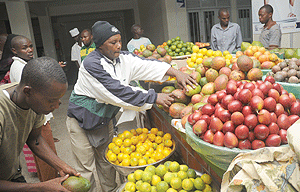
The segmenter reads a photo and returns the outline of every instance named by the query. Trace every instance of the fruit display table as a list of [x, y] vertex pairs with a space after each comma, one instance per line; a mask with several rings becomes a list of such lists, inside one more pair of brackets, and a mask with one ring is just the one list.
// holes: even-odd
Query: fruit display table
[[221, 183], [222, 177], [222, 175], [219, 169], [198, 153], [187, 143], [186, 138], [187, 140], [186, 134], [183, 133], [174, 128], [171, 124], [171, 122], [172, 118], [165, 112], [161, 110], [156, 106], [155, 106], [150, 110], [149, 109], [148, 113], [152, 127], [156, 127], [161, 130], [172, 134], [172, 137], [176, 143], [176, 152], [181, 160], [185, 163], [191, 168], [203, 173], [207, 173], [212, 176], [213, 181], [215, 186], [217, 186], [219, 191]]

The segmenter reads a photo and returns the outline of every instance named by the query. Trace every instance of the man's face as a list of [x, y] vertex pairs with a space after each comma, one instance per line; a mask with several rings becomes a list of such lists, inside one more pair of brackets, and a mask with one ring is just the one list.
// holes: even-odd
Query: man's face
[[39, 90], [31, 88], [30, 92], [31, 93], [26, 96], [27, 102], [30, 108], [38, 114], [48, 114], [58, 108], [61, 103], [60, 99], [65, 93], [67, 89], [67, 83], [65, 84], [60, 83], [56, 81], [53, 81], [47, 90]]
[[226, 26], [227, 27], [229, 23], [230, 16], [229, 12], [221, 12], [218, 18], [219, 18], [221, 25], [222, 26]]
[[134, 29], [135, 34], [137, 34], [141, 36], [142, 35], [144, 31], [141, 26], [136, 26]]
[[259, 21], [263, 24], [267, 23], [272, 16], [272, 13], [269, 13], [265, 10], [267, 9], [262, 8], [264, 9], [260, 9], [258, 14], [259, 16]]
[[89, 47], [91, 45], [93, 36], [92, 37], [92, 33], [91, 35], [88, 31], [84, 31], [81, 33], [81, 37], [82, 41], [86, 47]]
[[17, 45], [13, 48], [12, 47], [12, 52], [17, 56], [25, 60], [25, 61], [29, 61], [29, 60], [33, 59], [33, 46], [32, 42], [28, 39], [27, 38], [23, 38], [22, 40], [21, 38]]
[[112, 60], [117, 58], [119, 57], [122, 45], [121, 39], [121, 35], [119, 34], [112, 36], [103, 43], [99, 48], [100, 52], [107, 57]]

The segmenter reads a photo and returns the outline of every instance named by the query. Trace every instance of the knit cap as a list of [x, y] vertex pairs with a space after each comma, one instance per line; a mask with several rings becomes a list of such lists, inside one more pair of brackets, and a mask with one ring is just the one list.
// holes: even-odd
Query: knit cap
[[117, 28], [106, 21], [98, 21], [92, 26], [92, 30], [93, 40], [97, 47], [101, 46], [104, 42], [112, 36], [117, 35], [115, 34], [120, 34], [120, 32]]

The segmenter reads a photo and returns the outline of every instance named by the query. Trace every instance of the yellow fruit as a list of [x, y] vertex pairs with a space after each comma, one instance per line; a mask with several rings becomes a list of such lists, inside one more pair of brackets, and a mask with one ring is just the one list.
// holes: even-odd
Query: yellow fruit
[[126, 130], [123, 132], [123, 133], [126, 139], [130, 139], [132, 137], [132, 133], [130, 131]]
[[139, 169], [135, 171], [134, 174], [135, 180], [137, 181], [142, 179], [143, 171]]
[[196, 61], [197, 66], [198, 65], [202, 63], [203, 59], [204, 58], [198, 58]]
[[162, 181], [158, 183], [157, 182], [156, 189], [157, 187], [157, 191], [167, 191], [169, 188], [168, 183], [166, 181]]
[[176, 177], [175, 177], [173, 178], [172, 178], [170, 182], [170, 186], [174, 189], [180, 189], [182, 184], [181, 185], [182, 181], [180, 178]]
[[190, 68], [195, 68], [196, 65], [197, 67], [197, 63], [190, 61], [192, 62], [189, 62], [187, 63]]
[[188, 167], [187, 165], [180, 165], [180, 171], [182, 171], [187, 172], [189, 168]]
[[146, 47], [144, 45], [140, 45], [140, 49], [142, 49]]
[[116, 147], [115, 143], [111, 143], [108, 145], [108, 149], [110, 149], [111, 150], [115, 145]]
[[132, 152], [134, 152], [136, 148], [134, 145], [131, 145], [130, 147]]
[[151, 187], [150, 183], [146, 182], [144, 182], [141, 184], [140, 191], [143, 192], [150, 192], [151, 188]]
[[114, 146], [112, 149], [112, 152], [116, 154], [119, 154], [120, 152], [120, 148], [118, 146]]
[[203, 174], [201, 177], [202, 180], [207, 184], [211, 184], [212, 180], [211, 176], [207, 174]]
[[197, 52], [197, 58], [203, 58], [203, 54], [199, 52], [198, 54]]
[[123, 143], [123, 144], [125, 147], [129, 147], [132, 143], [133, 142], [129, 139], [125, 139]]
[[188, 63], [191, 62], [191, 58], [189, 58], [185, 61]]
[[151, 133], [155, 135], [158, 133], [158, 129], [157, 128], [153, 128], [150, 130], [150, 134]]
[[165, 135], [164, 133], [163, 139], [166, 140], [170, 140], [172, 137], [170, 133], [166, 133]]
[[149, 133], [149, 130], [146, 128], [142, 128], [142, 133], [147, 134]]
[[229, 54], [230, 54], [230, 52], [226, 50], [226, 51], [223, 52], [223, 56], [225, 56]]
[[117, 157], [118, 161], [121, 162], [123, 161], [123, 156], [124, 154], [123, 153], [119, 153]]
[[199, 177], [196, 177], [198, 178], [194, 179], [194, 186], [197, 190], [201, 190], [205, 189], [205, 184], [203, 180]]
[[143, 143], [146, 141], [147, 137], [147, 135], [143, 133], [138, 136], [138, 140]]
[[136, 181], [134, 175], [134, 173], [130, 173], [127, 177], [128, 181], [130, 182], [134, 182], [135, 184]]
[[155, 174], [155, 168], [156, 170], [155, 166], [151, 165], [150, 165], [146, 167], [144, 171], [145, 172], [152, 172], [150, 173]]
[[167, 172], [164, 176], [163, 178], [165, 182], [166, 181], [169, 185], [170, 183], [172, 178], [176, 177], [175, 176], [173, 173], [169, 172]]
[[137, 133], [135, 129], [131, 129], [130, 131], [132, 135], [133, 136], [137, 136]]
[[153, 143], [152, 146], [154, 150], [156, 149], [158, 145], [156, 144], [158, 143]]
[[152, 155], [152, 153], [148, 151], [147, 150], [144, 156], [151, 157]]
[[115, 140], [115, 144], [119, 147], [121, 147], [123, 143], [123, 141], [119, 138]]
[[132, 145], [136, 145], [138, 142], [139, 141], [137, 136], [133, 136], [131, 139]]
[[148, 164], [147, 163], [145, 159], [141, 158], [140, 160], [139, 158], [139, 162], [138, 165], [140, 166]]
[[205, 55], [204, 57], [203, 55], [203, 59], [207, 58], [209, 57]]
[[212, 189], [210, 185], [206, 184], [205, 187], [206, 188], [202, 191], [205, 192], [212, 192]]
[[164, 132], [162, 131], [158, 131], [157, 136], [158, 136], [162, 137], [164, 134]]
[[150, 164], [157, 162], [152, 158], [151, 158], [149, 159], [148, 159], [147, 163]]
[[108, 160], [111, 162], [113, 162], [117, 160], [117, 158], [116, 154], [113, 153], [108, 156]]
[[188, 169], [187, 174], [189, 179], [190, 178], [196, 178], [196, 173], [194, 169]]
[[123, 160], [126, 159], [130, 160], [128, 159], [130, 159], [130, 155], [128, 154], [123, 154]]
[[111, 150], [108, 150], [107, 153], [107, 157], [113, 153]]
[[131, 158], [130, 161], [130, 165], [133, 166], [137, 166], [139, 161], [137, 158]]
[[137, 152], [141, 153], [143, 156], [146, 152], [146, 148], [143, 146], [141, 146], [137, 148]]
[[187, 191], [189, 191], [193, 189], [193, 184], [192, 180], [188, 179], [184, 179], [182, 182], [182, 188]]
[[113, 137], [112, 142], [113, 143], [115, 143], [115, 141], [117, 138], [118, 137]]
[[227, 54], [226, 56], [225, 54], [225, 59], [231, 60], [233, 57], [231, 54]]
[[218, 56], [222, 57], [220, 56], [222, 56], [222, 52], [218, 50], [214, 52], [213, 56], [217, 57]]
[[126, 139], [124, 134], [122, 133], [118, 135], [118, 138], [122, 140], [123, 141]]
[[158, 183], [162, 180], [161, 179], [159, 176], [155, 175], [153, 175], [151, 182], [152, 185], [154, 186], [158, 185], [156, 184]]
[[178, 172], [180, 170], [180, 166], [178, 162], [174, 161], [170, 163], [169, 170], [172, 172]]
[[195, 44], [192, 48], [193, 53], [197, 53], [199, 51], [199, 47], [196, 45]]
[[138, 135], [142, 134], [142, 128], [137, 128], [136, 131]]
[[135, 192], [136, 190], [136, 186], [134, 182], [127, 182], [125, 186], [125, 190], [131, 192]]
[[169, 140], [165, 140], [164, 145], [167, 147], [172, 147], [173, 143], [170, 139]]
[[195, 52], [191, 54], [191, 57], [197, 57], [197, 53]]
[[130, 160], [128, 159], [123, 159], [122, 164], [122, 166], [130, 166]]
[[208, 57], [212, 57], [213, 55], [213, 50], [209, 49], [211, 50], [207, 50], [206, 54]]
[[188, 178], [187, 173], [184, 171], [179, 171], [177, 174], [178, 177], [183, 180]]
[[152, 142], [156, 141], [155, 140], [156, 135], [152, 133], [148, 134], [148, 139]]
[[155, 143], [160, 144], [162, 141], [162, 137], [158, 136], [155, 138]]
[[201, 52], [204, 56], [207, 55], [207, 51], [209, 51], [205, 48], [203, 48], [202, 47]]
[[166, 166], [161, 164], [158, 166], [157, 166], [155, 171], [156, 175], [160, 176], [161, 177], [162, 177], [166, 174], [168, 170]]
[[122, 152], [125, 154], [129, 154], [133, 151], [132, 150], [130, 147], [126, 147], [124, 151]]
[[197, 59], [197, 57], [195, 56], [191, 56], [191, 62], [194, 62], [195, 63]]
[[[148, 156], [143, 156], [142, 159], [143, 159], [147, 162], [148, 162], [149, 158]], [[146, 164], [147, 164], [147, 163], [146, 162]]]
[[171, 153], [171, 150], [169, 149], [164, 149], [163, 152], [163, 156], [166, 157]]

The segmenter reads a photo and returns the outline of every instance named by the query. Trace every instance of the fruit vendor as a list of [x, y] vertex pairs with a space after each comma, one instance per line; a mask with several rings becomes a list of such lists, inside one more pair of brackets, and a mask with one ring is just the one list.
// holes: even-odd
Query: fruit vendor
[[[60, 66], [55, 60], [48, 57], [43, 57], [30, 60], [24, 68], [21, 80], [19, 84], [15, 83], [5, 84], [0, 87], [0, 166], [0, 191], [68, 191], [60, 183], [67, 179], [69, 174], [79, 176], [78, 172], [63, 161], [53, 152], [41, 134], [41, 130], [45, 120], [44, 114], [48, 114], [58, 108], [60, 104], [60, 99], [65, 93], [67, 89], [67, 79], [64, 72]], [[19, 164], [20, 154], [25, 143], [29, 146], [33, 153], [57, 170], [62, 177], [53, 179], [45, 182], [29, 184], [21, 174], [19, 170]]]
[[128, 51], [130, 52], [134, 52], [135, 49], [140, 49], [140, 46], [143, 45], [145, 47], [150, 44], [152, 44], [149, 38], [145, 37], [142, 37], [144, 31], [140, 25], [139, 24], [135, 24], [131, 27], [131, 31], [133, 34], [133, 38], [128, 42], [127, 47]]
[[229, 11], [225, 8], [221, 8], [218, 12], [218, 17], [220, 21], [220, 23], [214, 25], [211, 30], [211, 46], [212, 50], [216, 51], [219, 50], [223, 52], [228, 50], [231, 54], [233, 51], [237, 51], [241, 50], [242, 38], [241, 30], [239, 25], [237, 23], [233, 23], [229, 21], [230, 17], [230, 15]]
[[282, 35], [280, 27], [276, 22], [277, 21], [273, 21], [272, 17], [273, 13], [273, 8], [271, 5], [267, 4], [266, 4], [260, 8], [258, 13], [259, 17], [259, 21], [264, 25], [262, 29], [261, 33], [259, 37], [259, 41], [263, 44], [263, 46], [268, 48], [271, 49], [275, 48], [280, 47], [281, 43], [281, 35]]
[[120, 32], [116, 27], [105, 21], [97, 21], [92, 28], [93, 39], [96, 45], [97, 49], [89, 54], [82, 63], [79, 71], [78, 80], [70, 97], [67, 121], [67, 126], [71, 139], [71, 147], [76, 160], [76, 170], [91, 182], [91, 191], [96, 192], [100, 191], [107, 192], [116, 190], [117, 185], [115, 181], [116, 173], [115, 169], [105, 161], [103, 156], [106, 146], [112, 141], [113, 133], [113, 126], [112, 119], [118, 112], [121, 107], [124, 109], [123, 116], [131, 112], [149, 110], [154, 104], [158, 104], [168, 107], [174, 100], [174, 94], [157, 93], [152, 89], [147, 91], [136, 87], [129, 86], [130, 81], [135, 80], [147, 80], [160, 81], [167, 80], [168, 76], [175, 76], [180, 86], [187, 88], [186, 84], [197, 84], [195, 80], [189, 75], [176, 70], [166, 63], [156, 60], [148, 60], [133, 54], [126, 51], [121, 51], [121, 36]]

